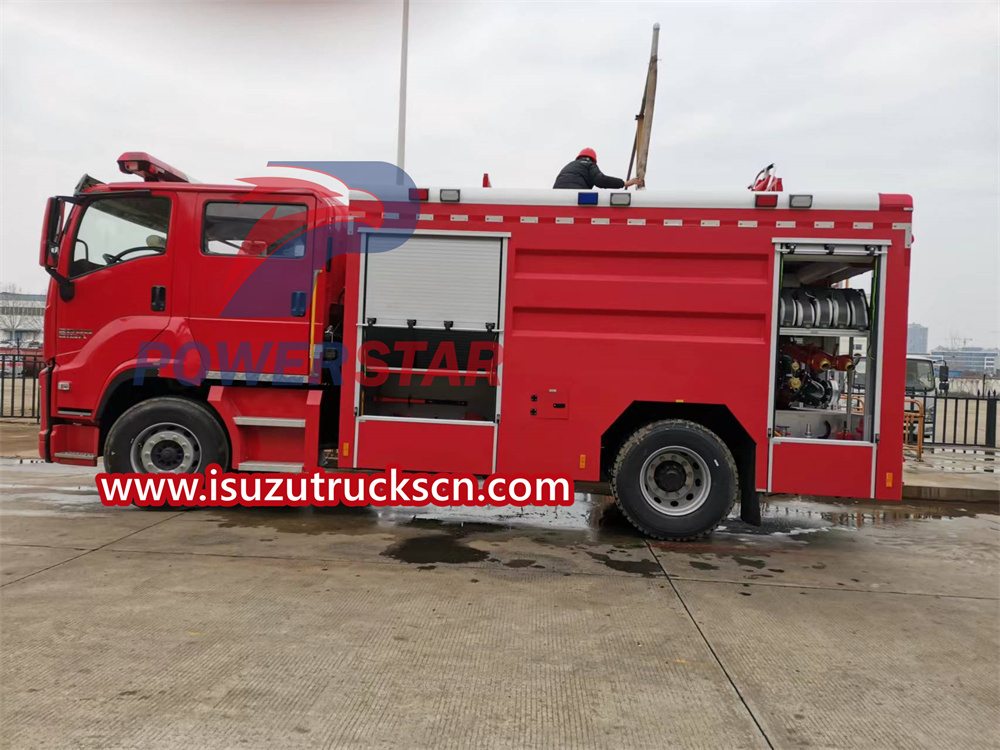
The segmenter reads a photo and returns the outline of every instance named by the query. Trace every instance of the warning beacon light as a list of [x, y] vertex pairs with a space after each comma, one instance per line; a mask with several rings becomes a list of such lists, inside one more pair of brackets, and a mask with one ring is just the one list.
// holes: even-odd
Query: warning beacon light
[[117, 160], [120, 171], [125, 174], [135, 174], [150, 182], [160, 181], [165, 182], [180, 182], [187, 183], [191, 181], [185, 173], [155, 158], [144, 152], [125, 152]]

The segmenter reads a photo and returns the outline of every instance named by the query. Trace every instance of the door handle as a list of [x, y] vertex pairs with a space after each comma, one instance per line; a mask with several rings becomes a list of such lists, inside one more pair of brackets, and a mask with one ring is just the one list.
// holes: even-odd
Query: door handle
[[166, 286], [153, 286], [151, 289], [151, 310], [156, 312], [165, 311], [166, 305]]
[[293, 291], [291, 295], [291, 317], [304, 317], [307, 309], [306, 298], [306, 291]]

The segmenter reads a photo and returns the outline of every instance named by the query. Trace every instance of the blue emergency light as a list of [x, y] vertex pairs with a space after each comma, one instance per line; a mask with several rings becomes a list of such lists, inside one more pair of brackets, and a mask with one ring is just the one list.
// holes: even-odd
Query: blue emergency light
[[580, 192], [578, 195], [578, 205], [598, 205], [598, 193], [594, 192]]

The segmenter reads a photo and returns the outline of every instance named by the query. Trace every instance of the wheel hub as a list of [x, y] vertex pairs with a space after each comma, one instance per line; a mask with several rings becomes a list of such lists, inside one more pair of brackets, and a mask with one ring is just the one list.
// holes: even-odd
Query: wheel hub
[[711, 475], [706, 462], [698, 453], [684, 446], [670, 446], [656, 451], [645, 460], [641, 473], [641, 487], [643, 495], [650, 507], [660, 513], [671, 516], [682, 516], [692, 513], [702, 506], [709, 496], [711, 485]]
[[665, 492], [670, 493], [676, 492], [684, 486], [686, 477], [685, 470], [682, 465], [674, 461], [670, 461], [659, 464], [654, 471], [654, 480], [657, 486]]
[[144, 429], [132, 444], [130, 455], [130, 461], [133, 471], [140, 473], [186, 473], [194, 470], [200, 463], [201, 449], [199, 441], [191, 431], [179, 425], [170, 423], [159, 423]]

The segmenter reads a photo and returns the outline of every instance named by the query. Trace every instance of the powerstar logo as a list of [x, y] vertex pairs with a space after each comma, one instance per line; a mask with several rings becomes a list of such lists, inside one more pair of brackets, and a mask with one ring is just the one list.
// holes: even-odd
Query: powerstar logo
[[[218, 242], [233, 259], [219, 283], [219, 320], [246, 319], [248, 327], [261, 320], [308, 322], [322, 269], [328, 270], [335, 256], [368, 251], [367, 238], [378, 234], [377, 252], [387, 252], [402, 246], [417, 227], [420, 205], [413, 180], [397, 166], [384, 162], [270, 161], [268, 175], [238, 179], [253, 186], [239, 201], [211, 217], [211, 201], [205, 209], [203, 232], [207, 248]], [[203, 342], [192, 339], [181, 343], [174, 349], [164, 341], [143, 342], [138, 353], [134, 383], [141, 386], [147, 371], [170, 367], [177, 380], [189, 384], [200, 383], [212, 372], [215, 361], [221, 383], [228, 384], [237, 379], [248, 384], [302, 382], [302, 370], [317, 374], [322, 366], [332, 370], [343, 361], [343, 344], [318, 342], [312, 352], [308, 340], [266, 341], [256, 357], [248, 340], [217, 341], [215, 353]], [[351, 209], [351, 194], [364, 210]], [[309, 331], [302, 327], [297, 337], [309, 339]]]
[[[239, 205], [267, 205], [269, 201], [280, 201], [284, 206], [276, 205], [259, 218], [243, 241], [241, 251], [255, 258], [251, 263], [232, 264], [219, 292], [226, 301], [219, 318], [287, 318], [292, 312], [293, 294], [308, 306], [312, 301], [314, 274], [339, 255], [365, 252], [365, 237], [375, 234], [389, 238], [378, 243], [378, 252], [384, 252], [399, 247], [411, 236], [417, 225], [419, 208], [412, 179], [396, 166], [385, 162], [310, 162], [272, 161], [267, 165], [276, 172], [268, 176], [239, 179], [254, 186]], [[351, 192], [364, 198], [365, 213], [360, 216], [350, 208]], [[296, 202], [296, 196], [315, 204]]]

